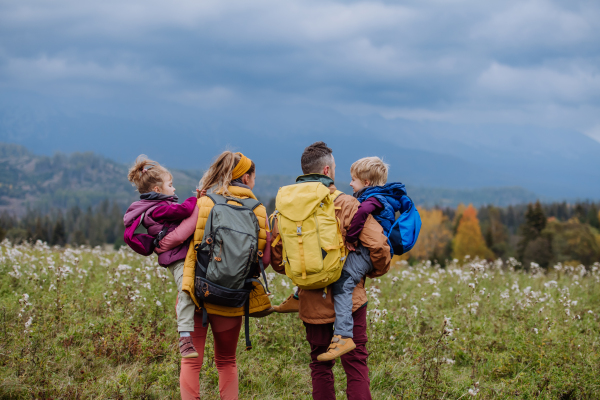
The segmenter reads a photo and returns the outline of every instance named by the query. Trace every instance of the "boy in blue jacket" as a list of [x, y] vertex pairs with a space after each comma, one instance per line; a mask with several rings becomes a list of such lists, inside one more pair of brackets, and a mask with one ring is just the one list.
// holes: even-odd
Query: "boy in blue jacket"
[[[352, 307], [352, 294], [356, 286], [373, 268], [369, 252], [358, 240], [360, 234], [369, 215], [373, 216], [383, 227], [384, 234], [388, 235], [395, 221], [395, 212], [402, 210], [402, 197], [407, 195], [402, 183], [393, 183], [387, 184], [388, 166], [378, 157], [365, 157], [352, 164], [351, 173], [352, 180], [350, 185], [353, 189], [355, 197], [361, 202], [346, 234], [346, 245], [350, 251], [344, 264], [341, 276], [332, 286], [332, 291], [336, 316], [334, 324], [334, 336], [327, 352], [318, 356], [318, 361], [328, 361], [336, 358], [354, 349]], [[390, 243], [390, 250], [394, 253]]]

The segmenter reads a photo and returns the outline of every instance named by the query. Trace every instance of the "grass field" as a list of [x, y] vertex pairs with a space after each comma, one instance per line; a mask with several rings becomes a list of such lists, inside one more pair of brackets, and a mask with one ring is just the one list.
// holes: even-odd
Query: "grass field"
[[[374, 399], [462, 398], [591, 399], [600, 397], [599, 356], [600, 264], [584, 267], [558, 265], [546, 272], [533, 266], [527, 273], [513, 260], [492, 262], [456, 262], [444, 269], [426, 262], [410, 266], [398, 261], [386, 276], [367, 282], [369, 297], [369, 340], [371, 384]], [[144, 258], [123, 249], [118, 252], [86, 248], [70, 249], [50, 248], [44, 244], [13, 246], [4, 241], [0, 247], [0, 399], [177, 399], [179, 360], [174, 307], [176, 288], [167, 270], [158, 266], [154, 257]], [[254, 350], [245, 351], [242, 332], [238, 352], [241, 399], [310, 399], [309, 352], [301, 322], [294, 313], [250, 321]], [[210, 335], [201, 377], [202, 399], [218, 399], [218, 377], [212, 357], [212, 339]], [[292, 291], [288, 278], [270, 273], [269, 277], [276, 304]], [[345, 378], [340, 363], [335, 366], [337, 398], [345, 399]]]

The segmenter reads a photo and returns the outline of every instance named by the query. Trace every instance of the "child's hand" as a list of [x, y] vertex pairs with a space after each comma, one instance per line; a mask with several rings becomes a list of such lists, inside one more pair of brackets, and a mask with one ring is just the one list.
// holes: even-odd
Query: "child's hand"
[[196, 189], [197, 194], [197, 198], [200, 198], [206, 195], [207, 190], [206, 189], [200, 190], [201, 189]]
[[356, 250], [354, 245], [353, 244], [349, 242], [345, 242], [345, 244], [348, 250], [350, 251], [354, 251]]

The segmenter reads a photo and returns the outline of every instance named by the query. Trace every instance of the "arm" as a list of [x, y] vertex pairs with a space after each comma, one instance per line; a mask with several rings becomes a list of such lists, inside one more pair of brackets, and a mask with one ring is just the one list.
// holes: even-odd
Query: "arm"
[[374, 212], [382, 209], [383, 207], [381, 203], [375, 198], [371, 197], [366, 200], [358, 206], [358, 210], [356, 212], [353, 217], [349, 228], [346, 235], [346, 241], [355, 244], [358, 240], [361, 232], [366, 221], [368, 216]]
[[369, 251], [374, 270], [367, 275], [371, 278], [374, 278], [383, 275], [389, 271], [391, 264], [391, 253], [387, 238], [384, 233], [381, 225], [370, 215], [367, 219], [359, 238], [361, 242]]
[[193, 213], [197, 203], [197, 199], [194, 197], [190, 197], [181, 204], [173, 203], [167, 204], [163, 206], [157, 207], [152, 213], [152, 218], [157, 221], [167, 221], [182, 220], [188, 217]]
[[[361, 243], [369, 250], [371, 259], [374, 269], [368, 276], [372, 278], [385, 274], [389, 269], [391, 265], [391, 254], [387, 239], [380, 224], [376, 221], [372, 215], [368, 215], [359, 236]], [[342, 234], [345, 235], [349, 228], [352, 220], [358, 209], [359, 202], [351, 196], [347, 195], [340, 195], [334, 204], [341, 208], [335, 212], [342, 224]]]
[[[275, 246], [271, 246], [271, 262], [270, 264], [274, 271], [281, 274], [285, 274], [285, 268], [282, 264], [282, 243], [280, 238]], [[279, 235], [278, 226], [275, 219], [273, 221], [273, 225], [271, 233], [272, 239], [274, 242]]]
[[190, 216], [182, 221], [180, 225], [167, 235], [160, 241], [160, 248], [156, 248], [156, 253], [160, 254], [166, 251], [174, 248], [180, 245], [186, 241], [194, 232], [197, 223], [198, 217], [198, 207], [195, 208]]

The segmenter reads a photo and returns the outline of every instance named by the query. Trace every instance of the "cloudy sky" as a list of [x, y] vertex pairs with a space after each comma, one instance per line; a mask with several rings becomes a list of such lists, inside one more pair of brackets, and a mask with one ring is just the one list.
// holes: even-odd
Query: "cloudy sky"
[[507, 122], [574, 129], [600, 139], [600, 3], [595, 0], [550, 1], [546, 0], [432, 0], [363, 2], [359, 1], [201, 0], [154, 1], [150, 0], [86, 1], [76, 0], [32, 1], [0, 1], [0, 88], [12, 94], [37, 94], [65, 102], [116, 103], [151, 100], [208, 109], [244, 105], [248, 107], [284, 103], [331, 108], [347, 114], [378, 114], [388, 118], [460, 122]]
[[[564, 134], [584, 134], [600, 142], [600, 3], [596, 0], [410, 0], [406, 1], [254, 0], [115, 0], [93, 1], [71, 0], [0, 0], [0, 140], [23, 143], [39, 152], [93, 150], [126, 160], [136, 152], [122, 154], [83, 139], [94, 135], [93, 126], [102, 126], [102, 134], [113, 131], [118, 138], [151, 130], [169, 120], [163, 132], [189, 129], [193, 125], [204, 124], [211, 137], [237, 130], [281, 136], [286, 121], [298, 131], [314, 129], [314, 124], [300, 115], [309, 115], [321, 125], [319, 132], [342, 131], [362, 117], [364, 127], [374, 119], [418, 125], [421, 133], [435, 126], [439, 137], [463, 134], [471, 143], [486, 135], [487, 126], [513, 127], [521, 132], [537, 131], [536, 140], [560, 131], [563, 138], [548, 155], [548, 161], [563, 149]], [[438, 146], [441, 153], [448, 147], [447, 142], [429, 139], [408, 147], [423, 149]], [[504, 146], [501, 133], [487, 147]], [[371, 131], [374, 137], [385, 136], [383, 125]], [[584, 140], [572, 146], [587, 147]], [[410, 137], [403, 137], [403, 144], [410, 143]]]

